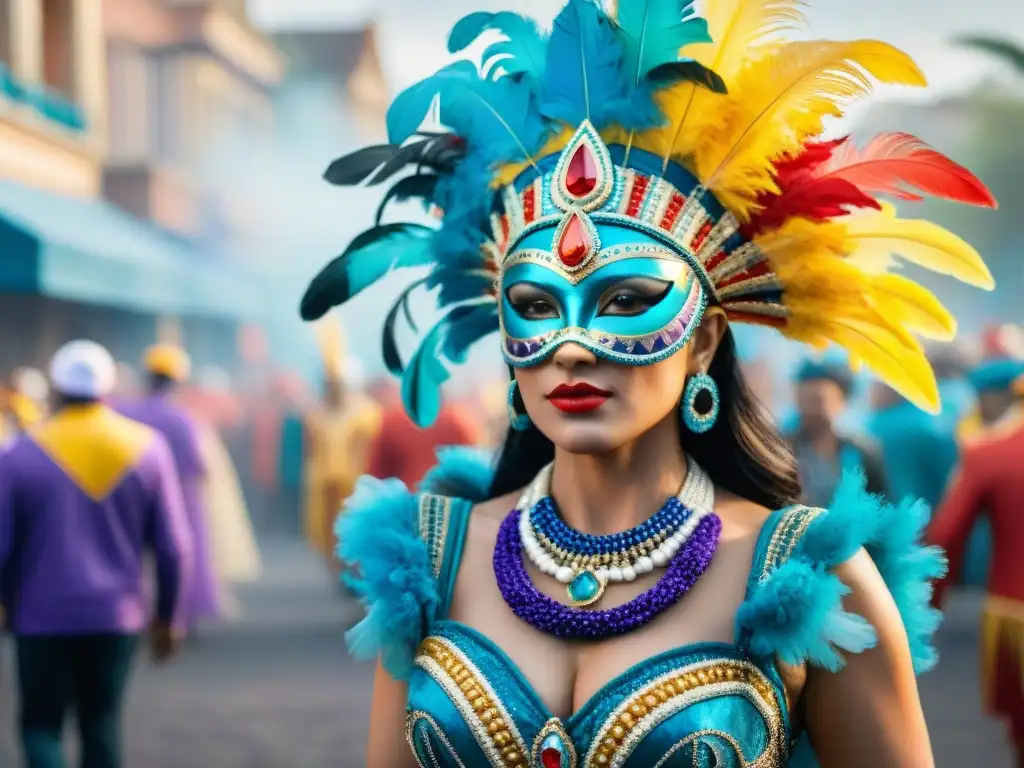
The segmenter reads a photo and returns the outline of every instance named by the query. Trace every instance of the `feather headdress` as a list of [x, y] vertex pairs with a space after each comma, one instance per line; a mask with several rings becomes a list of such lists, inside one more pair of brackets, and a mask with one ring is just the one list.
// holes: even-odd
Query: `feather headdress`
[[[992, 277], [974, 248], [930, 222], [901, 219], [884, 199], [913, 200], [925, 195], [994, 208], [992, 196], [973, 174], [910, 135], [889, 132], [859, 147], [849, 139], [822, 141], [824, 122], [870, 92], [874, 82], [923, 87], [925, 78], [908, 55], [880, 41], [797, 41], [805, 23], [800, 0], [706, 0], [702, 19], [691, 0], [631, 0], [606, 13], [594, 0], [570, 0], [548, 33], [515, 13], [474, 13], [459, 22], [449, 35], [449, 51], [459, 53], [487, 29], [502, 34], [484, 53], [481, 66], [461, 60], [399, 94], [387, 114], [390, 145], [367, 148], [334, 162], [325, 176], [330, 183], [376, 185], [401, 175], [386, 194], [375, 226], [361, 235], [313, 281], [301, 305], [304, 318], [315, 319], [391, 271], [406, 266], [430, 266], [429, 277], [412, 287], [439, 288], [439, 302], [450, 311], [405, 365], [394, 340], [395, 325], [408, 312], [406, 291], [386, 319], [383, 352], [390, 370], [403, 376], [406, 407], [420, 424], [430, 423], [439, 408], [438, 385], [449, 375], [444, 361], [460, 362], [471, 344], [499, 328], [495, 284], [502, 260], [520, 232], [538, 217], [537, 181], [574, 147], [584, 129], [595, 131], [624, 180], [614, 212], [658, 229], [689, 254], [707, 292], [732, 320], [773, 326], [788, 337], [822, 348], [833, 342], [846, 349], [853, 365], [864, 364], [923, 409], [938, 409], [938, 388], [917, 337], [950, 339], [956, 322], [929, 291], [896, 272], [901, 259], [985, 289], [993, 288]], [[440, 214], [440, 227], [381, 221], [389, 201], [418, 199]], [[419, 128], [434, 103], [448, 132], [427, 134]]]

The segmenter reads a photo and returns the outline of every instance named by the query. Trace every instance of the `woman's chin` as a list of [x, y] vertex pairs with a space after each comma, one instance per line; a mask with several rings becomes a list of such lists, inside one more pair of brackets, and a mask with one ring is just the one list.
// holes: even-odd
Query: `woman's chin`
[[592, 455], [612, 452], [636, 437], [632, 432], [624, 434], [621, 426], [595, 420], [579, 420], [571, 422], [565, 419], [548, 430], [542, 430], [551, 442], [561, 450], [571, 454]]

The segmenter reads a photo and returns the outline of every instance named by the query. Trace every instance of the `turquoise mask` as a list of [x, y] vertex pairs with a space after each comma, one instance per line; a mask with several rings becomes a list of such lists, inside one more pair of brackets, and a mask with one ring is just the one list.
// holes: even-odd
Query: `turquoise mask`
[[703, 265], [685, 244], [713, 238], [713, 227], [701, 206], [685, 206], [686, 196], [668, 181], [614, 165], [609, 150], [588, 123], [583, 125], [553, 168], [521, 188], [509, 187], [503, 195], [504, 215], [494, 217], [496, 260], [500, 262], [499, 296], [502, 351], [507, 363], [518, 368], [546, 361], [562, 344], [576, 343], [600, 357], [628, 365], [648, 365], [664, 359], [683, 347], [699, 324], [714, 290]]

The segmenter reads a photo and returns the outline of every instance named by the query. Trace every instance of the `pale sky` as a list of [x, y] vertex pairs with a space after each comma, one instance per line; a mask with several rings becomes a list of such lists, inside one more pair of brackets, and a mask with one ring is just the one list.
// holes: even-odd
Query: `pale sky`
[[[983, 55], [950, 47], [947, 41], [955, 35], [968, 32], [994, 32], [1024, 41], [1024, 6], [1008, 0], [819, 0], [811, 0], [807, 13], [814, 36], [836, 39], [876, 37], [897, 45], [914, 56], [930, 79], [931, 95], [961, 88], [1000, 68]], [[562, 0], [248, 0], [254, 20], [270, 25], [353, 25], [375, 16], [379, 21], [386, 74], [393, 87], [402, 88], [445, 64], [447, 56], [444, 46], [447, 30], [463, 15], [474, 10], [514, 10], [548, 22], [562, 5]]]

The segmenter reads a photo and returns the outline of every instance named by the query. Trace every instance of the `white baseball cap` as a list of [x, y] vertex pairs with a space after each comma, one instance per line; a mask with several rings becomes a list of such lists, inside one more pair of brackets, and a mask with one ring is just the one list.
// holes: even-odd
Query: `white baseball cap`
[[104, 397], [113, 391], [117, 377], [116, 363], [110, 353], [102, 346], [90, 340], [75, 340], [67, 343], [60, 348], [51, 360], [49, 373], [53, 387], [61, 394], [70, 397], [97, 399]]

